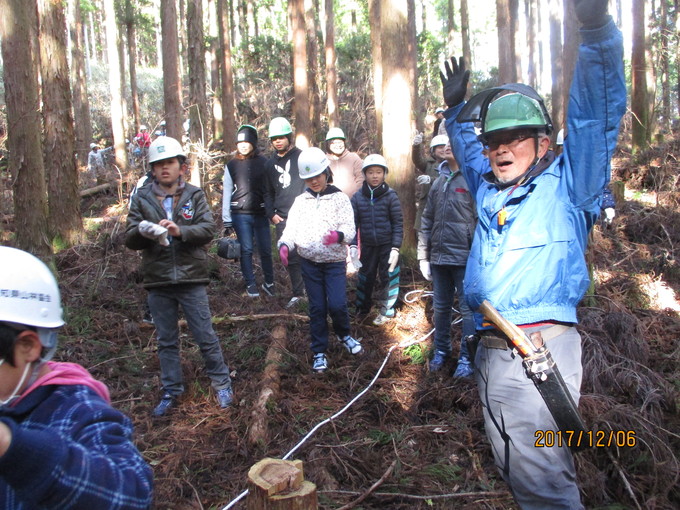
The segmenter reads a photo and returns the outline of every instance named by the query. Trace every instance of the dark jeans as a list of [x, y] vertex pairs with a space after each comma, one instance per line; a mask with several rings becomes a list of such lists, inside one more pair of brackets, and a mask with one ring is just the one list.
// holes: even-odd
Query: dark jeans
[[[434, 293], [433, 297], [435, 330], [434, 337], [435, 349], [446, 353], [450, 355], [452, 350], [451, 345], [451, 332], [452, 308], [454, 301], [454, 293], [458, 295], [459, 305], [462, 316], [462, 340], [467, 336], [475, 334], [476, 330], [473, 315], [463, 293], [463, 280], [465, 272], [465, 266], [442, 265], [431, 264], [431, 268]], [[469, 358], [468, 354], [467, 343], [462, 341], [460, 352], [459, 358]]]
[[153, 288], [149, 289], [148, 302], [156, 329], [161, 375], [161, 381], [164, 392], [177, 396], [184, 392], [182, 372], [180, 361], [179, 344], [178, 311], [181, 306], [195, 342], [199, 347], [205, 364], [205, 368], [215, 390], [230, 388], [231, 382], [228, 367], [225, 362], [219, 341], [212, 326], [206, 286], [202, 284], [180, 284]]
[[[291, 281], [292, 295], [300, 297], [304, 296], [305, 285], [303, 281], [300, 263], [300, 258], [297, 252], [297, 250], [293, 249], [289, 253], [287, 270]], [[279, 240], [286, 226], [286, 219], [276, 225], [277, 242]]]
[[256, 283], [253, 267], [253, 257], [254, 245], [253, 240], [255, 239], [260, 256], [260, 261], [264, 275], [264, 279], [267, 284], [274, 284], [274, 277], [271, 247], [271, 235], [269, 227], [269, 222], [264, 215], [257, 215], [232, 213], [232, 223], [241, 247], [241, 253], [240, 264], [243, 277], [247, 286], [251, 285]]
[[304, 258], [300, 257], [302, 274], [307, 292], [309, 306], [311, 349], [314, 353], [323, 353], [327, 351], [329, 330], [326, 316], [330, 314], [335, 334], [342, 338], [350, 333], [350, 323], [346, 297], [346, 262], [322, 263], [316, 263]]

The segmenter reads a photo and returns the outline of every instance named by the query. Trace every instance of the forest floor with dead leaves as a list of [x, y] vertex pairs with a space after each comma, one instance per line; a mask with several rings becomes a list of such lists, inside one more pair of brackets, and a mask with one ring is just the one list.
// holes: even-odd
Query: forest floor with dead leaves
[[[219, 259], [211, 247], [209, 295], [215, 326], [232, 373], [236, 405], [225, 411], [218, 407], [187, 327], [181, 327], [182, 363], [187, 390], [176, 410], [165, 418], [152, 418], [151, 413], [161, 394], [153, 327], [141, 322], [145, 293], [138, 273], [139, 255], [124, 247], [125, 204], [114, 196], [101, 196], [82, 203], [89, 242], [60, 252], [56, 257], [67, 320], [56, 359], [79, 362], [110, 387], [113, 404], [134, 419], [136, 444], [155, 472], [155, 509], [223, 509], [246, 489], [248, 468], [265, 457], [302, 459], [306, 478], [317, 485], [320, 509], [515, 509], [512, 497], [494, 467], [474, 381], [451, 379], [452, 365], [439, 374], [429, 374], [426, 367], [431, 342], [432, 302], [422, 291], [431, 290], [414, 265], [402, 267], [401, 298], [396, 319], [378, 328], [369, 321], [352, 324], [354, 336], [361, 337], [365, 352], [354, 358], [333, 342], [328, 353], [330, 369], [322, 375], [312, 373], [305, 308], [287, 311], [288, 279], [276, 260], [276, 297], [246, 298], [238, 264]], [[612, 229], [596, 225], [589, 254], [596, 288], [578, 310], [583, 341], [584, 376], [580, 409], [587, 425], [593, 431], [634, 431], [635, 446], [593, 448], [575, 455], [579, 482], [586, 508], [611, 509], [641, 508], [667, 510], [680, 507], [680, 418], [677, 411], [680, 403], [680, 270], [677, 250], [680, 246], [680, 195], [678, 191], [680, 142], [676, 140], [637, 158], [621, 152], [614, 164], [615, 177], [627, 179], [626, 201], [619, 204]], [[273, 347], [273, 332], [279, 326], [286, 335]], [[273, 387], [276, 397], [262, 400], [263, 386]], [[460, 329], [453, 326], [454, 347], [459, 343]], [[325, 419], [326, 423], [300, 444], [301, 440]], [[354, 279], [350, 279], [349, 297], [353, 296]], [[232, 507], [245, 509], [244, 499]]]

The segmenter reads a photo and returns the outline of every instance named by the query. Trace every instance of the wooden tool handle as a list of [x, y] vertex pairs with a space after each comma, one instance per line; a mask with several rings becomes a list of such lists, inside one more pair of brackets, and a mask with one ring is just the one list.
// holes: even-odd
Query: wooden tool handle
[[498, 327], [512, 342], [515, 347], [519, 350], [524, 358], [534, 352], [534, 347], [522, 330], [516, 325], [504, 318], [498, 311], [488, 300], [484, 300], [478, 310], [490, 321]]

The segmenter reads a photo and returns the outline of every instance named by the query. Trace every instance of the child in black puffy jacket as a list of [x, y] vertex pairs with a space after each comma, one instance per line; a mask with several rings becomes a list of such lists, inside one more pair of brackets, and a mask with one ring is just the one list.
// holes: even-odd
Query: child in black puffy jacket
[[[399, 292], [399, 252], [403, 237], [403, 217], [399, 198], [396, 193], [385, 181], [388, 170], [385, 158], [378, 154], [371, 154], [364, 160], [362, 168], [365, 178], [362, 188], [351, 198], [357, 230], [357, 237], [350, 247], [350, 255], [352, 262], [359, 271], [355, 303], [357, 314], [364, 315], [369, 314], [372, 303], [372, 292], [378, 279], [381, 298], [380, 312], [372, 323], [379, 325], [389, 321], [395, 314], [394, 308]], [[359, 256], [358, 239], [361, 245], [361, 253]]]

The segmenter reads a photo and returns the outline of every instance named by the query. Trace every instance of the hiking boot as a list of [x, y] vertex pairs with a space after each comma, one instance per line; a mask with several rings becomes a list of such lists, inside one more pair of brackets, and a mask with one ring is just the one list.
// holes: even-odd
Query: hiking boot
[[462, 358], [458, 360], [458, 364], [452, 376], [452, 377], [457, 378], [472, 378], [473, 374], [474, 374], [474, 370], [468, 358]]
[[360, 342], [349, 335], [342, 338], [338, 337], [340, 341], [346, 349], [350, 354], [355, 355], [362, 351], [362, 346]]
[[429, 363], [429, 372], [436, 372], [440, 370], [446, 361], [449, 356], [445, 351], [436, 350], [432, 358]]
[[219, 404], [221, 408], [225, 408], [230, 407], [233, 401], [233, 392], [232, 388], [224, 388], [217, 391], [217, 399]]
[[322, 373], [326, 371], [328, 367], [327, 359], [325, 353], [318, 353], [314, 355], [313, 361], [312, 370], [318, 373]]
[[378, 326], [385, 324], [391, 320], [391, 318], [381, 314], [378, 314], [376, 318], [372, 321], [373, 325]]
[[247, 290], [246, 291], [248, 296], [251, 297], [259, 297], [259, 292], [256, 284], [254, 283], [247, 286]]
[[158, 417], [166, 415], [169, 411], [177, 406], [177, 399], [173, 396], [166, 392], [162, 397], [160, 403], [155, 407], [153, 411], [153, 415]]
[[262, 286], [263, 291], [269, 296], [274, 296], [275, 292], [275, 284], [273, 283], [263, 283]]
[[303, 297], [299, 296], [293, 296], [286, 305], [285, 308], [290, 309], [296, 307], [303, 299]]

